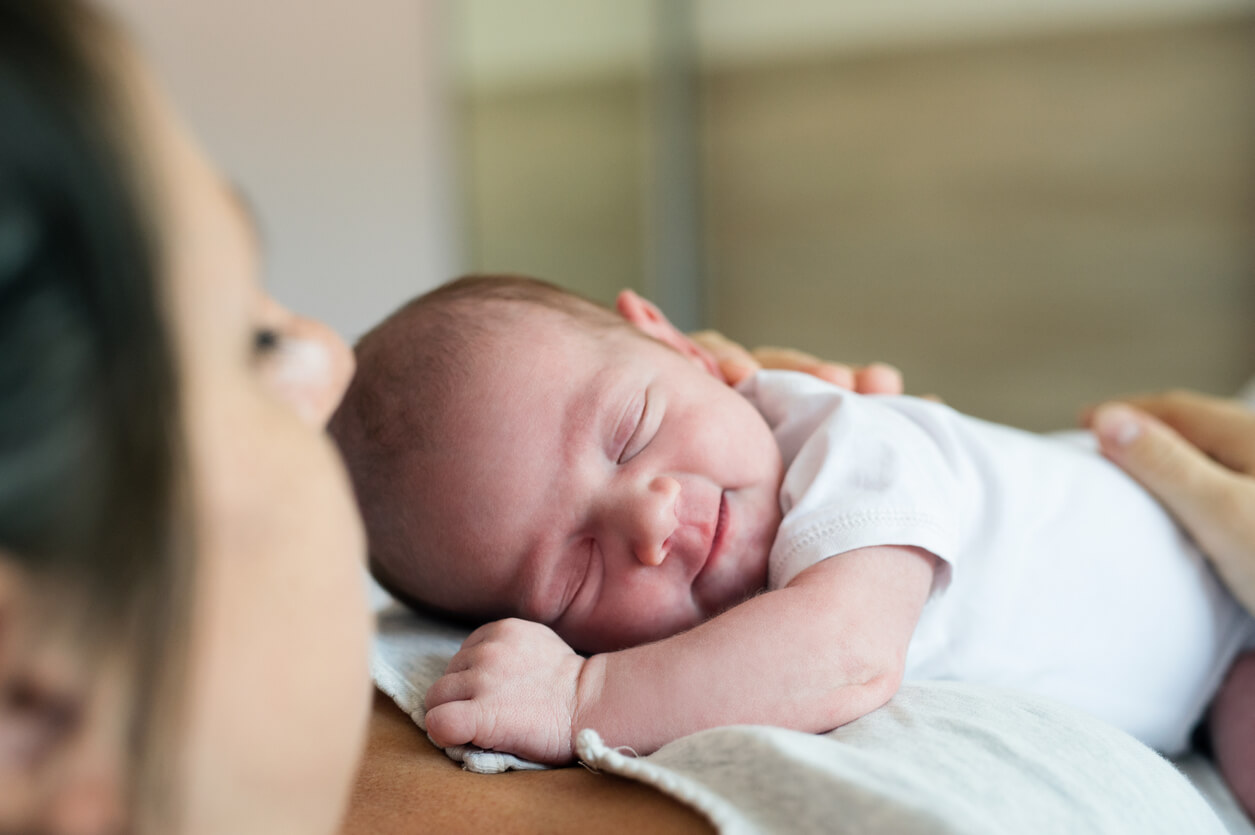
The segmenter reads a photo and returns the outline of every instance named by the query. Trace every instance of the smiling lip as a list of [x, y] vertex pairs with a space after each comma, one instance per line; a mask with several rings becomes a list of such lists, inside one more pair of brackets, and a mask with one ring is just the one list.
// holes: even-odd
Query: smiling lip
[[719, 559], [723, 552], [723, 542], [726, 529], [726, 524], [728, 512], [726, 497], [726, 492], [721, 494], [716, 524], [712, 537], [709, 553], [698, 576], [704, 575]]

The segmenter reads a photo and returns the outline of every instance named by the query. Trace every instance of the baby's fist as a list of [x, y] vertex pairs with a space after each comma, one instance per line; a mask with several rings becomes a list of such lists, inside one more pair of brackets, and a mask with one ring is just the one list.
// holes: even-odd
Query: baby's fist
[[585, 661], [548, 627], [516, 618], [488, 623], [471, 634], [426, 696], [426, 726], [433, 740], [443, 747], [465, 744], [511, 753], [536, 762], [558, 764], [572, 759], [572, 736], [579, 678]]

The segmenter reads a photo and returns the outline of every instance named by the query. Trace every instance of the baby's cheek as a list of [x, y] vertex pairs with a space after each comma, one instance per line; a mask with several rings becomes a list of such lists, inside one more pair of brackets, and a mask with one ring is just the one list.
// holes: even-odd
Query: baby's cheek
[[678, 595], [673, 597], [669, 596], [665, 605], [656, 605], [646, 610], [649, 614], [639, 620], [631, 637], [633, 645], [664, 639], [689, 629], [703, 622], [706, 618], [697, 608], [689, 594], [685, 594], [682, 598]]

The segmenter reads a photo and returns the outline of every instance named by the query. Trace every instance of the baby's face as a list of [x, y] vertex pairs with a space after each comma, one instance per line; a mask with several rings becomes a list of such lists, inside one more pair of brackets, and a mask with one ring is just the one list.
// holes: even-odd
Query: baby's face
[[475, 359], [473, 381], [456, 400], [451, 445], [428, 472], [424, 516], [440, 566], [426, 589], [429, 602], [457, 611], [520, 616], [547, 624], [576, 648], [588, 652], [611, 650], [664, 637], [696, 625], [765, 586], [767, 557], [780, 521], [778, 495], [783, 463], [767, 423], [744, 398], [676, 351], [627, 328], [594, 334], [547, 310], [530, 311]]

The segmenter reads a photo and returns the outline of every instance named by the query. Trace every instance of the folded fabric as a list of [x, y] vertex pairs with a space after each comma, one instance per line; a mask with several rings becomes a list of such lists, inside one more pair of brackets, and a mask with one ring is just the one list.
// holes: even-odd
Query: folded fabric
[[592, 731], [583, 731], [576, 740], [580, 758], [592, 767], [650, 784], [699, 810], [723, 833], [787, 832], [792, 833], [854, 832], [872, 835], [943, 833], [1224, 833], [1226, 829], [1201, 796], [1172, 765], [1122, 731], [1058, 703], [983, 686], [942, 682], [906, 684], [887, 706], [841, 728], [820, 736], [760, 725], [717, 728], [678, 739], [648, 757], [633, 758], [605, 747]]
[[[578, 756], [590, 768], [647, 783], [702, 812], [721, 832], [1001, 833], [1006, 832], [1225, 833], [1225, 826], [1190, 782], [1168, 762], [1126, 734], [1080, 712], [1051, 701], [1000, 689], [958, 683], [926, 682], [905, 685], [886, 707], [827, 734], [815, 735], [762, 726], [721, 727], [684, 737], [643, 758], [607, 746], [594, 729], [582, 731], [575, 740]], [[424, 697], [468, 632], [394, 607], [381, 612], [372, 661], [375, 684], [425, 730]], [[1234, 835], [1255, 834], [1210, 765], [1194, 759], [1192, 767]], [[469, 770], [485, 773], [541, 767], [510, 755], [461, 746], [445, 752]]]

